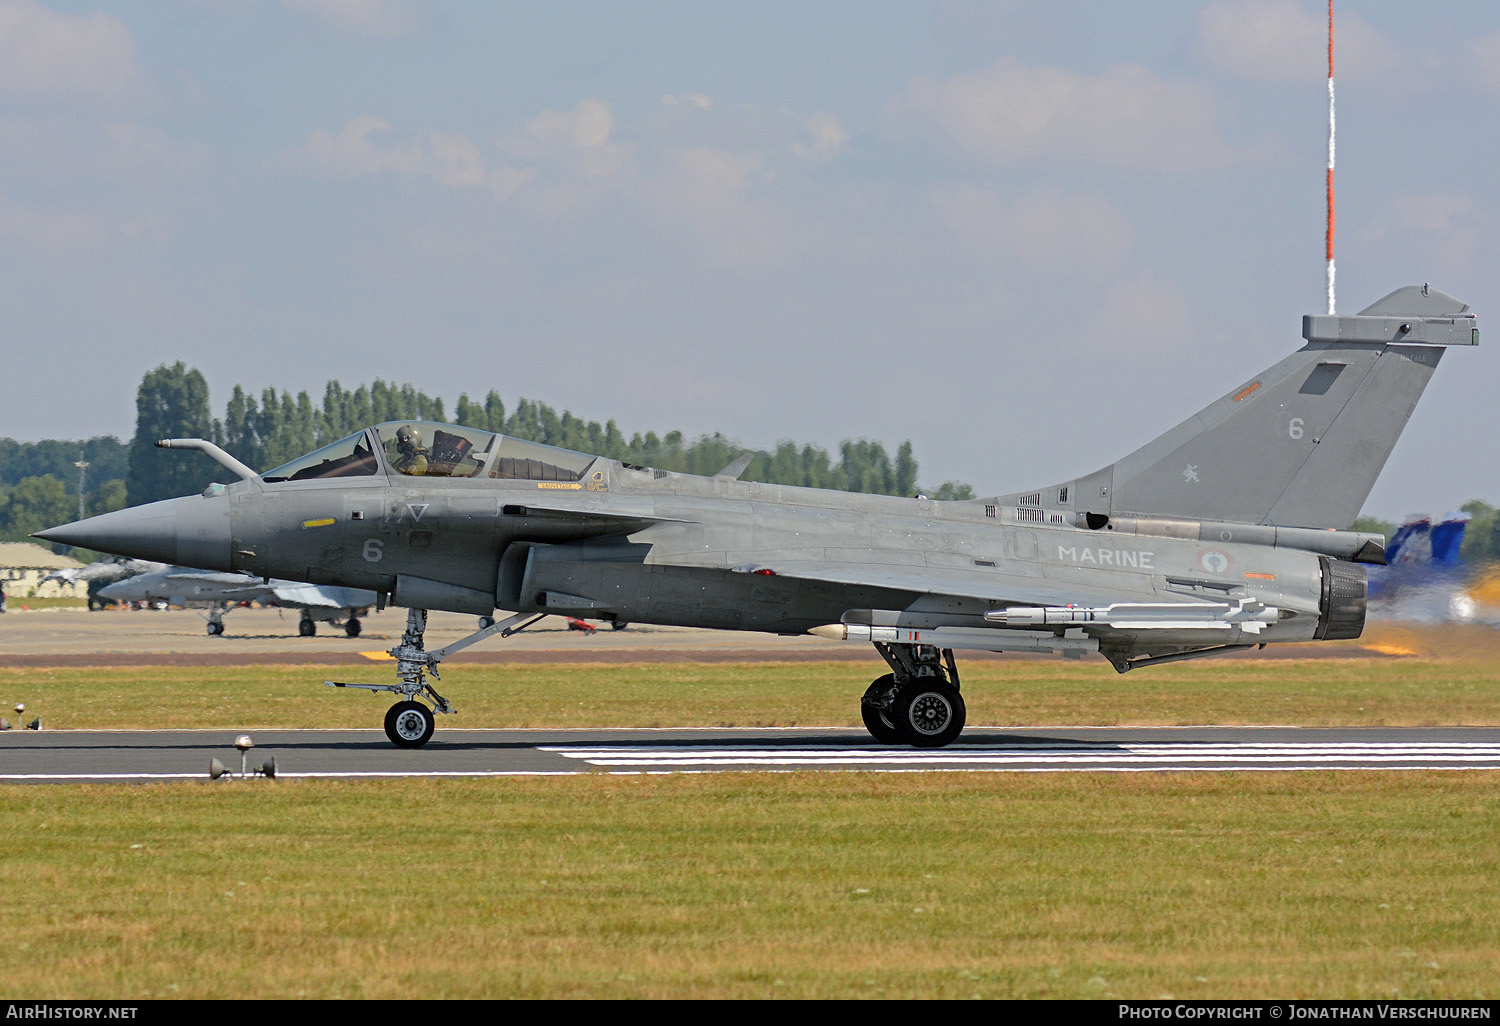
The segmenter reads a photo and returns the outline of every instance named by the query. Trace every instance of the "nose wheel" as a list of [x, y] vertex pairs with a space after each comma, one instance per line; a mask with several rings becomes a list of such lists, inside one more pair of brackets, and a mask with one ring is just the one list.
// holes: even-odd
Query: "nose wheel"
[[435, 731], [435, 714], [426, 705], [415, 701], [403, 701], [392, 706], [386, 715], [384, 725], [387, 736], [397, 747], [416, 748], [426, 745]]

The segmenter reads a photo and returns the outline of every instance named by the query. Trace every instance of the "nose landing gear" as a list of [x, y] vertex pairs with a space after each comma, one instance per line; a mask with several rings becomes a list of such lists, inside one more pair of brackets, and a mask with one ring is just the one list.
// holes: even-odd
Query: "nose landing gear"
[[[505, 637], [524, 629], [543, 618], [546, 614], [518, 614], [484, 628], [439, 650], [427, 652], [423, 646], [428, 611], [420, 609], [409, 609], [406, 629], [399, 645], [388, 651], [397, 661], [398, 684], [368, 684], [325, 681], [326, 686], [397, 693], [403, 697], [387, 713], [384, 724], [386, 734], [398, 747], [415, 748], [425, 745], [434, 734], [436, 713], [455, 713], [454, 708], [425, 681], [427, 674], [439, 680], [438, 663], [447, 656], [497, 634]], [[425, 695], [431, 706], [415, 700], [419, 695]]]

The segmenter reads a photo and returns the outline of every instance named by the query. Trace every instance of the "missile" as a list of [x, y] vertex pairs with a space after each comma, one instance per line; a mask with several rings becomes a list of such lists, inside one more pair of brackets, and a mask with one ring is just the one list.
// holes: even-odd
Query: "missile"
[[1007, 627], [1028, 627], [1093, 624], [1121, 629], [1150, 630], [1186, 629], [1227, 629], [1238, 626], [1251, 633], [1257, 633], [1266, 626], [1293, 614], [1254, 600], [1241, 600], [1234, 603], [1118, 603], [1100, 607], [1067, 606], [1053, 607], [1010, 607], [987, 611], [984, 615], [986, 620]]
[[898, 636], [904, 630], [896, 627], [882, 627], [857, 624], [829, 624], [808, 629], [807, 633], [832, 640], [847, 641], [897, 642], [903, 640]]

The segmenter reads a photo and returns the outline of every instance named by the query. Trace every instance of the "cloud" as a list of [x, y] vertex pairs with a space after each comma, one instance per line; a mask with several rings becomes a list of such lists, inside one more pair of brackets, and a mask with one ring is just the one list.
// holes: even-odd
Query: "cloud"
[[12, 203], [0, 195], [0, 240], [19, 242], [29, 250], [51, 256], [75, 256], [96, 253], [107, 245], [110, 233], [106, 218], [94, 212], [20, 205]]
[[440, 183], [453, 188], [484, 185], [487, 177], [478, 145], [464, 136], [432, 133], [429, 137], [431, 152], [430, 174]]
[[930, 198], [944, 224], [975, 253], [1017, 266], [1045, 271], [1099, 271], [1118, 266], [1129, 254], [1134, 244], [1134, 229], [1129, 219], [1109, 201], [1098, 195], [1066, 193], [1052, 186], [1009, 201], [993, 191], [965, 184], [935, 187]]
[[1486, 219], [1470, 194], [1451, 192], [1432, 192], [1394, 197], [1381, 221], [1361, 237], [1389, 245], [1394, 239], [1402, 248], [1424, 254], [1423, 263], [1435, 263], [1446, 277], [1472, 273], [1475, 252], [1482, 238]]
[[833, 116], [825, 113], [815, 113], [803, 121], [811, 141], [794, 145], [793, 150], [798, 156], [811, 159], [824, 160], [832, 159], [850, 139], [849, 134]]
[[[137, 189], [159, 193], [163, 190], [174, 193], [186, 182], [201, 180], [212, 162], [211, 148], [202, 142], [177, 140], [160, 128], [135, 122], [98, 119], [90, 114], [74, 117], [50, 111], [38, 116], [0, 116], [0, 178], [14, 187], [42, 188], [54, 195], [65, 182], [72, 188], [83, 182], [85, 188]], [[129, 204], [118, 192], [111, 202]]]
[[1192, 320], [1187, 299], [1176, 285], [1158, 278], [1148, 271], [1142, 271], [1132, 277], [1118, 282], [1107, 291], [1103, 305], [1090, 321], [1087, 336], [1093, 346], [1118, 354], [1161, 352], [1179, 347], [1190, 341]]
[[303, 167], [322, 175], [338, 178], [353, 178], [386, 173], [428, 179], [448, 188], [483, 187], [499, 201], [508, 200], [535, 176], [535, 171], [497, 164], [488, 168], [479, 144], [464, 136], [428, 132], [426, 138], [384, 141], [380, 137], [392, 132], [388, 124], [373, 116], [363, 115], [350, 120], [337, 134], [318, 129], [310, 134], [301, 154], [284, 155], [280, 163], [285, 167]]
[[1121, 65], [1094, 76], [1059, 68], [1024, 64], [1006, 57], [983, 71], [939, 80], [918, 77], [886, 110], [887, 123], [908, 134], [932, 134], [976, 158], [1003, 166], [1038, 159], [1086, 160], [1097, 164], [1156, 170], [1189, 170], [1224, 166], [1256, 159], [1258, 153], [1232, 148], [1217, 137], [1215, 100], [1207, 88], [1188, 82], [1166, 80], [1141, 65]]
[[198, 176], [207, 168], [211, 160], [209, 146], [199, 142], [180, 142], [154, 126], [125, 122], [111, 122], [102, 126], [106, 143], [100, 158], [101, 168], [118, 175], [183, 178]]
[[1471, 41], [1469, 50], [1474, 62], [1475, 72], [1480, 81], [1493, 90], [1500, 92], [1500, 30]]
[[413, 8], [404, 0], [280, 0], [286, 9], [308, 14], [348, 34], [381, 38], [393, 38], [408, 34], [418, 29], [418, 19]]
[[696, 94], [666, 95], [662, 96], [662, 104], [670, 106], [688, 105], [703, 110], [712, 110], [714, 103], [713, 98], [705, 94]]
[[1397, 197], [1392, 201], [1397, 227], [1432, 233], [1449, 234], [1456, 232], [1472, 230], [1475, 226], [1474, 201], [1468, 194], [1441, 192], [1420, 195]]
[[336, 177], [350, 178], [386, 172], [411, 175], [427, 174], [429, 165], [429, 157], [418, 144], [397, 142], [381, 146], [370, 138], [374, 133], [390, 133], [390, 125], [372, 116], [364, 115], [353, 119], [335, 135], [322, 130], [316, 130], [309, 135], [305, 150], [314, 167]]
[[100, 12], [78, 16], [51, 11], [30, 0], [0, 0], [0, 94], [24, 97], [64, 96], [112, 101], [140, 89], [139, 74], [134, 61], [134, 40], [128, 28], [117, 18]]
[[664, 167], [647, 187], [648, 198], [666, 226], [685, 229], [699, 247], [720, 263], [742, 267], [764, 266], [792, 250], [793, 226], [784, 214], [754, 193], [764, 167], [756, 156], [705, 147], [673, 147], [664, 154]]
[[623, 175], [631, 166], [633, 146], [613, 140], [613, 117], [608, 104], [587, 99], [568, 112], [544, 110], [529, 120], [520, 135], [503, 138], [488, 148], [461, 134], [430, 133], [394, 138], [390, 124], [368, 114], [353, 118], [339, 131], [314, 130], [300, 153], [284, 155], [279, 164], [338, 179], [386, 174], [427, 179], [450, 189], [483, 188], [502, 203], [526, 191], [535, 208], [556, 214], [588, 203], [607, 183]]
[[[1325, 7], [1308, 8], [1296, 0], [1221, 0], [1206, 7], [1199, 14], [1195, 49], [1200, 59], [1220, 71], [1251, 80], [1276, 83], [1321, 81], [1327, 78], [1327, 24]], [[1356, 15], [1335, 11], [1335, 72], [1338, 80], [1370, 78], [1398, 65], [1396, 49], [1378, 32]]]
[[563, 167], [583, 178], [596, 179], [612, 176], [624, 169], [630, 160], [633, 150], [630, 144], [615, 142], [612, 137], [615, 123], [610, 105], [598, 99], [585, 99], [569, 111], [544, 110], [528, 120], [522, 135], [502, 140], [502, 148], [513, 155], [535, 162]]

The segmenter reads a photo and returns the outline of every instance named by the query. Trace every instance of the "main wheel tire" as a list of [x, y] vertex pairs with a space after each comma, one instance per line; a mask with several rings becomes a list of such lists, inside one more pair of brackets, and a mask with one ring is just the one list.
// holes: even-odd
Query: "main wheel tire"
[[399, 747], [416, 748], [425, 745], [432, 736], [435, 729], [435, 714], [427, 706], [415, 701], [403, 701], [392, 706], [385, 718], [385, 731], [392, 742]]
[[869, 733], [876, 741], [887, 744], [899, 744], [905, 740], [890, 718], [888, 712], [869, 703], [873, 698], [881, 697], [894, 686], [894, 674], [888, 674], [875, 680], [867, 690], [861, 701], [861, 714], [864, 725]]
[[925, 748], [944, 747], [957, 739], [963, 728], [966, 715], [965, 704], [957, 689], [938, 677], [912, 679], [901, 687], [893, 701], [889, 715], [904, 742], [916, 747]]
[[352, 638], [357, 637], [361, 634], [362, 626], [361, 622], [358, 618], [352, 617], [345, 623], [345, 628], [346, 636]]
[[207, 634], [210, 636], [219, 636], [223, 634], [224, 628], [222, 622], [209, 621], [207, 624]]
[[299, 623], [299, 634], [303, 637], [311, 637], [316, 635], [316, 624], [310, 620], [304, 620]]

